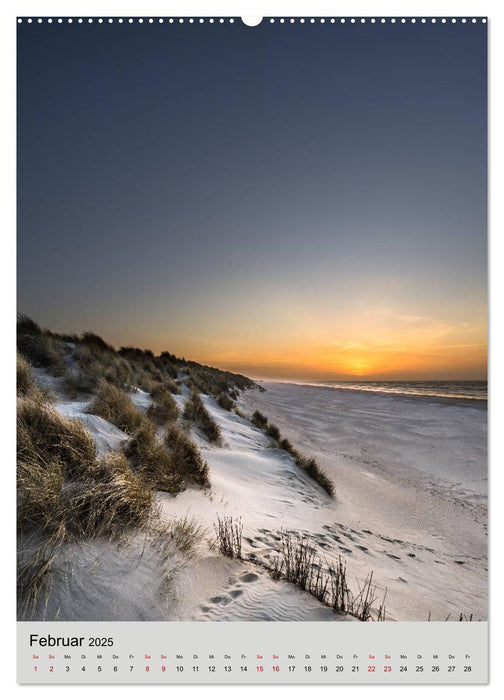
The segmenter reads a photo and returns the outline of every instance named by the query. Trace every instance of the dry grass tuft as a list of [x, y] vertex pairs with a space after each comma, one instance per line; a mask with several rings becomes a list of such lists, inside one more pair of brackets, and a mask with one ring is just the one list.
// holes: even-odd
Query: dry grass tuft
[[31, 371], [30, 365], [22, 356], [18, 354], [16, 360], [16, 387], [18, 396], [27, 396], [33, 394], [35, 386]]
[[265, 430], [268, 426], [268, 419], [263, 414], [256, 410], [252, 416], [251, 420], [254, 425], [259, 428]]
[[110, 422], [120, 429], [130, 434], [134, 433], [142, 424], [146, 419], [139, 409], [135, 407], [131, 400], [124, 391], [104, 380], [100, 382], [98, 391], [87, 412], [101, 417]]
[[26, 561], [22, 553], [18, 555], [17, 578], [17, 595], [18, 619], [30, 618], [36, 614], [42, 600], [46, 601], [51, 590], [54, 580], [53, 566], [55, 558], [54, 543], [49, 541], [38, 548]]
[[214, 529], [216, 534], [219, 551], [226, 556], [232, 558], [242, 559], [242, 538], [243, 526], [241, 518], [235, 519], [231, 516], [222, 516], [217, 515], [217, 524], [214, 523]]
[[193, 389], [189, 398], [186, 403], [183, 415], [184, 419], [192, 421], [200, 428], [207, 438], [209, 442], [216, 444], [220, 444], [222, 439], [221, 432], [219, 427], [205, 407], [197, 390]]
[[38, 402], [48, 401], [52, 399], [52, 394], [49, 389], [39, 387], [33, 377], [31, 366], [24, 357], [18, 354], [16, 360], [16, 392], [18, 397], [30, 398]]
[[334, 485], [332, 481], [323, 469], [321, 469], [314, 458], [309, 458], [296, 453], [295, 457], [296, 465], [302, 469], [315, 481], [323, 488], [330, 497], [334, 497], [335, 491]]
[[274, 559], [270, 570], [273, 578], [287, 580], [305, 590], [340, 614], [349, 614], [362, 621], [384, 621], [386, 612], [385, 607], [386, 589], [381, 603], [376, 609], [377, 589], [373, 582], [373, 571], [368, 574], [363, 584], [358, 586], [358, 593], [353, 593], [350, 589], [347, 581], [346, 564], [339, 555], [336, 562], [329, 564], [316, 555], [316, 549], [308, 539], [292, 533], [282, 531], [279, 551]]
[[53, 374], [61, 374], [64, 370], [64, 364], [59, 341], [46, 331], [43, 331], [34, 321], [23, 315], [19, 315], [17, 323], [17, 348], [20, 353], [36, 367], [46, 367], [50, 369]]
[[184, 479], [167, 449], [157, 439], [155, 427], [151, 422], [146, 420], [133, 436], [124, 449], [125, 454], [143, 479], [151, 488], [170, 493], [178, 493], [184, 489]]
[[157, 384], [150, 392], [153, 399], [153, 403], [148, 409], [147, 414], [149, 418], [159, 424], [176, 421], [179, 414], [178, 407], [169, 390], [161, 384]]
[[24, 460], [18, 460], [17, 467], [17, 519], [19, 531], [28, 531], [38, 528], [46, 532], [51, 533], [58, 531], [62, 522], [64, 511], [62, 500], [62, 492], [64, 480], [64, 470], [60, 460], [54, 458], [43, 463], [35, 459], [28, 458]]
[[226, 410], [231, 411], [235, 406], [234, 401], [226, 394], [222, 392], [218, 395], [217, 399], [219, 406]]
[[17, 448], [18, 460], [27, 464], [35, 463], [43, 467], [56, 461], [60, 463], [66, 477], [81, 478], [96, 462], [96, 449], [93, 439], [78, 420], [70, 420], [62, 418], [53, 407], [30, 398], [18, 399], [17, 422]]
[[64, 374], [64, 379], [66, 392], [70, 397], [74, 398], [80, 394], [90, 394], [95, 392], [100, 382], [100, 369], [96, 362], [86, 370], [82, 369], [67, 369]]
[[197, 447], [190, 437], [173, 424], [169, 429], [165, 439], [165, 444], [170, 451], [176, 470], [187, 478], [206, 488], [210, 486], [209, 473], [208, 466]]
[[183, 553], [189, 558], [194, 555], [198, 544], [203, 540], [204, 530], [197, 522], [194, 518], [189, 519], [186, 515], [186, 517], [174, 520], [168, 523], [167, 528], [167, 535], [169, 539], [179, 551]]
[[126, 528], [141, 527], [147, 523], [151, 514], [153, 502], [153, 493], [151, 488], [139, 475], [132, 472], [124, 455], [115, 454], [109, 456], [100, 462], [93, 476], [101, 479], [73, 484], [66, 496], [65, 501], [66, 527], [68, 532], [79, 539], [99, 536], [118, 537], [124, 534]]
[[280, 433], [279, 429], [276, 425], [269, 423], [266, 432], [267, 435], [277, 442], [279, 442], [281, 438], [280, 437]]

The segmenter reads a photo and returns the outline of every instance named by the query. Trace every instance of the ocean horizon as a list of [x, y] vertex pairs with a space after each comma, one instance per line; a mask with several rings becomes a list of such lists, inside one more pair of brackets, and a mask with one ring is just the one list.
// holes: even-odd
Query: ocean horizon
[[[449, 399], [458, 399], [482, 401], [488, 401], [487, 380], [449, 380], [401, 381], [397, 380], [391, 381], [354, 381], [350, 380], [324, 381], [276, 380], [280, 382], [308, 386], [326, 387], [333, 389], [340, 389], [397, 395], [413, 397], [427, 397]], [[273, 380], [262, 380], [266, 383]]]

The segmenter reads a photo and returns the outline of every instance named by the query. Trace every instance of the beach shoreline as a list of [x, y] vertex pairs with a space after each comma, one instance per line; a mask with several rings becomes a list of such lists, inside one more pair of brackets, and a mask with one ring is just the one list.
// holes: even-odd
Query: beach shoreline
[[311, 387], [319, 389], [325, 389], [329, 391], [346, 392], [356, 392], [385, 397], [395, 397], [399, 399], [437, 403], [451, 405], [461, 405], [479, 407], [486, 410], [488, 406], [488, 399], [487, 397], [449, 396], [430, 394], [413, 393], [386, 391], [376, 389], [366, 388], [346, 387], [338, 385], [332, 386], [328, 383], [321, 382], [321, 383], [305, 381], [301, 382], [282, 380], [255, 379], [256, 383], [262, 387], [269, 384], [280, 384], [304, 387]]

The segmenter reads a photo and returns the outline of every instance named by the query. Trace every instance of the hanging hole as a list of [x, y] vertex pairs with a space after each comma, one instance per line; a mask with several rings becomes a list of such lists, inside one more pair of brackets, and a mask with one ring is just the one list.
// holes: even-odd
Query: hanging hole
[[258, 26], [261, 22], [263, 18], [262, 17], [248, 16], [247, 17], [243, 17], [241, 18], [243, 23], [247, 26], [252, 27]]

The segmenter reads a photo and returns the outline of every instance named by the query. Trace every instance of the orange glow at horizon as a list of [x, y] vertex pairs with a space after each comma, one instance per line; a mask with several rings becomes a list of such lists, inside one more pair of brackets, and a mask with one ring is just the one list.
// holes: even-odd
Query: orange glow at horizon
[[486, 342], [468, 345], [452, 346], [424, 346], [404, 348], [393, 346], [385, 348], [370, 346], [357, 346], [344, 354], [338, 351], [329, 352], [321, 348], [303, 347], [286, 349], [285, 353], [273, 351], [256, 356], [242, 357], [233, 353], [202, 357], [199, 361], [233, 371], [250, 375], [257, 378], [280, 378], [373, 379], [486, 379]]
[[264, 335], [237, 339], [236, 329], [227, 336], [224, 332], [218, 337], [193, 337], [186, 340], [182, 354], [186, 357], [200, 362], [260, 379], [371, 379], [486, 379], [487, 342], [485, 322], [445, 321], [431, 317], [401, 315], [386, 313], [373, 318], [371, 313], [366, 319], [354, 319], [341, 334], [330, 332], [317, 326], [313, 319], [288, 328], [270, 329]]

